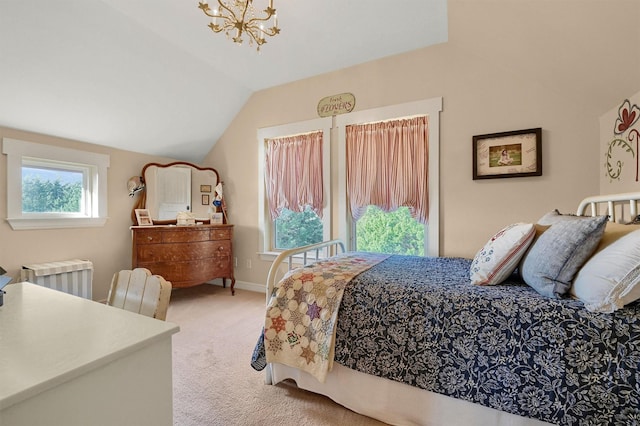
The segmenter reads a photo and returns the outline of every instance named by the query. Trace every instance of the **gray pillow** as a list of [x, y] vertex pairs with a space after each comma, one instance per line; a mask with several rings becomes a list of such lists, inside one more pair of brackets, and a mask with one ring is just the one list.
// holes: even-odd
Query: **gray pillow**
[[544, 225], [549, 226], [562, 221], [571, 221], [580, 220], [591, 216], [578, 216], [574, 214], [560, 213], [558, 209], [556, 209], [547, 213], [540, 218], [537, 223], [540, 225]]
[[521, 273], [525, 282], [541, 294], [553, 298], [559, 298], [565, 295], [570, 288], [574, 276], [595, 250], [603, 234], [607, 220], [607, 216], [588, 217], [575, 217], [571, 220], [565, 220], [559, 221], [550, 226], [535, 242], [523, 260]]

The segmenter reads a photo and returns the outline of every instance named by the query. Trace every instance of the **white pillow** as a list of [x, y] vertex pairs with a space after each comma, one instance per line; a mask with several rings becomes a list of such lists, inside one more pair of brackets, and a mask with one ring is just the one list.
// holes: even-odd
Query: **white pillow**
[[517, 266], [520, 260], [533, 240], [535, 233], [535, 229], [534, 224], [528, 223], [515, 223], [504, 228], [494, 235], [475, 256], [470, 268], [470, 273], [471, 283], [477, 285], [492, 285], [499, 284], [511, 275]]
[[640, 229], [624, 236], [597, 253], [586, 262], [577, 275], [570, 290], [571, 294], [583, 302], [588, 311], [610, 313], [640, 298]]

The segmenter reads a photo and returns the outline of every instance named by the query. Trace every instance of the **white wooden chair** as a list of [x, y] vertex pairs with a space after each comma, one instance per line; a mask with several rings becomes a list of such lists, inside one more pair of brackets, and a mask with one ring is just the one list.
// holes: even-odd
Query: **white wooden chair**
[[172, 284], [159, 275], [153, 275], [147, 268], [137, 268], [132, 270], [122, 270], [114, 275], [107, 300], [107, 305], [112, 306], [158, 319], [165, 320], [171, 294]]

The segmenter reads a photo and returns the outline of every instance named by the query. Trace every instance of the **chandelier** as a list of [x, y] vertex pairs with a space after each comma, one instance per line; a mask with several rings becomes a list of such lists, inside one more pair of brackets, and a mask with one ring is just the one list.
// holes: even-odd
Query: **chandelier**
[[[242, 44], [243, 40], [243, 35], [248, 35], [250, 47], [255, 43], [259, 52], [260, 46], [267, 42], [265, 36], [274, 36], [280, 33], [280, 29], [277, 26], [277, 18], [276, 9], [273, 8], [273, 0], [268, 0], [268, 6], [262, 11], [263, 15], [256, 17], [256, 11], [253, 6], [253, 0], [217, 0], [218, 5], [212, 11], [206, 0], [199, 2], [199, 7], [207, 16], [211, 17], [211, 22], [208, 26], [213, 32], [218, 33], [224, 31], [228, 38], [230, 36], [235, 43]], [[269, 27], [271, 18], [273, 18], [272, 22], [272, 26]], [[235, 31], [235, 37], [229, 33]]]

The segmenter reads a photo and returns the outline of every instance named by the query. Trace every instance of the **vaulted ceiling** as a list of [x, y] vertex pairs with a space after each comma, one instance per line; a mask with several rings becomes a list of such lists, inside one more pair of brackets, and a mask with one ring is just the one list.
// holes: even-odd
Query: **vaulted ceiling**
[[[313, 0], [275, 1], [281, 34], [268, 40], [259, 53], [247, 45], [239, 46], [207, 28], [209, 20], [198, 8], [198, 0], [0, 0], [0, 126], [26, 130], [134, 151], [192, 161], [201, 161], [253, 92], [278, 85], [392, 55], [447, 41], [447, 0], [402, 0], [391, 3], [379, 0]], [[266, 0], [256, 0], [257, 8], [261, 8]]]

